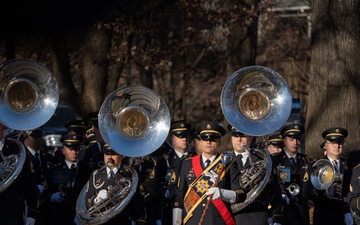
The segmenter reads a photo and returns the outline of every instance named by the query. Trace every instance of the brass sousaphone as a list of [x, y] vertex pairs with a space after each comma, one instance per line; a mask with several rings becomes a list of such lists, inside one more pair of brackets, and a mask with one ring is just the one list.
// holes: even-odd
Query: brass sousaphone
[[16, 59], [5, 62], [0, 67], [0, 123], [9, 128], [3, 134], [8, 137], [7, 140], [13, 142], [19, 150], [19, 154], [4, 155], [1, 148], [0, 155], [2, 160], [0, 164], [0, 192], [2, 192], [10, 186], [22, 170], [25, 160], [26, 153], [23, 144], [18, 140], [23, 132], [39, 127], [48, 121], [54, 113], [58, 105], [59, 93], [57, 84], [53, 75], [46, 67], [39, 63], [28, 59]]
[[[241, 69], [232, 74], [228, 79], [223, 87], [221, 95], [221, 105], [224, 116], [230, 124], [242, 133], [252, 136], [264, 136], [276, 131], [282, 127], [287, 120], [291, 112], [292, 104], [292, 98], [290, 90], [286, 82], [283, 77], [273, 70], [266, 67], [258, 66], [250, 66]], [[271, 173], [272, 167], [271, 159], [269, 154], [265, 149], [251, 149], [264, 160], [255, 162], [251, 162], [252, 167], [248, 170], [242, 172], [240, 179], [240, 183], [243, 188], [252, 188], [248, 193], [245, 201], [237, 204], [232, 204], [232, 211], [237, 212], [244, 208], [256, 198], [261, 193], [268, 181]]]
[[[155, 92], [148, 88], [140, 86], [127, 86], [116, 90], [107, 97], [100, 108], [99, 115], [99, 128], [104, 141], [114, 150], [120, 154], [131, 157], [139, 157], [147, 155], [159, 148], [164, 142], [168, 135], [170, 127], [170, 114], [167, 106], [163, 99]], [[85, 204], [86, 184], [79, 195], [76, 206], [77, 217], [82, 224], [103, 224], [121, 212], [131, 200], [137, 188], [138, 176], [135, 170], [130, 165], [127, 169], [131, 171], [132, 177], [128, 182], [128, 187], [121, 190], [117, 193], [96, 205], [88, 209]]]

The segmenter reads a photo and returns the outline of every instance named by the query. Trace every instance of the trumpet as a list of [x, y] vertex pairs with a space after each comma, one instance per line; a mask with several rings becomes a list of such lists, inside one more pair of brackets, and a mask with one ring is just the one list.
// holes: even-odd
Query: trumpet
[[314, 187], [319, 190], [325, 190], [325, 193], [328, 198], [336, 200], [342, 200], [342, 190], [343, 174], [336, 172], [336, 171], [332, 163], [328, 160], [324, 159], [321, 159], [316, 162], [313, 165], [311, 169], [310, 175], [311, 181]]

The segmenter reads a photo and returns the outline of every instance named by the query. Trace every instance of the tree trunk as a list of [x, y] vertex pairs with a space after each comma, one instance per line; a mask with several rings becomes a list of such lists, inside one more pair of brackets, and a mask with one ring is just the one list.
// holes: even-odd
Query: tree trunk
[[109, 33], [106, 29], [97, 29], [95, 26], [89, 29], [85, 42], [84, 57], [84, 83], [83, 102], [87, 104], [84, 105], [85, 109], [84, 112], [88, 112], [95, 111], [99, 110], [103, 101], [105, 97], [105, 90], [107, 81], [108, 71], [108, 60], [109, 44], [110, 40]]
[[315, 158], [321, 157], [323, 153], [319, 146], [323, 139], [321, 135], [325, 129], [339, 126], [347, 129], [349, 132], [345, 149], [345, 155], [351, 150], [358, 148], [358, 144], [360, 140], [358, 133], [359, 129], [360, 100], [358, 97], [360, 84], [359, 77], [360, 65], [359, 40], [360, 34], [359, 1], [352, 0], [348, 1], [335, 0], [335, 1], [324, 0], [322, 1], [313, 1], [312, 27], [312, 44], [311, 71], [309, 91], [309, 105], [306, 118], [306, 124], [305, 149], [307, 154]]

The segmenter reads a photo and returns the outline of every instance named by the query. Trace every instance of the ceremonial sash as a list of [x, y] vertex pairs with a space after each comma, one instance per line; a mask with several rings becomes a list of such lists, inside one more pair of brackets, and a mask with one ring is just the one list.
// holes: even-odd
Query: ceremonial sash
[[[193, 212], [200, 203], [207, 197], [206, 193], [209, 188], [214, 186], [216, 183], [217, 176], [220, 176], [219, 181], [223, 178], [225, 174], [224, 166], [221, 161], [223, 155], [221, 155], [214, 160], [214, 162], [203, 171], [200, 161], [201, 154], [196, 156], [192, 157], [192, 164], [196, 178], [196, 180], [191, 183], [187, 192], [184, 198], [184, 207], [187, 213], [186, 217], [184, 219], [184, 225], [191, 217]], [[236, 225], [229, 211], [226, 207], [224, 203], [221, 199], [217, 199], [212, 201], [213, 204], [217, 209], [226, 223], [228, 225]]]

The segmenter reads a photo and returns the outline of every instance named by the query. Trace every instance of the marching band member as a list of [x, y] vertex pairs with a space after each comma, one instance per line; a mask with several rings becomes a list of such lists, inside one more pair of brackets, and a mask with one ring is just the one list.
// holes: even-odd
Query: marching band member
[[[89, 121], [87, 131], [89, 131], [89, 135], [87, 139], [85, 140], [86, 144], [82, 152], [81, 153], [81, 157], [80, 159], [85, 161], [87, 164], [87, 168], [89, 176], [94, 171], [102, 167], [103, 163], [103, 154], [102, 150], [104, 143], [102, 136], [99, 129], [98, 120], [98, 111], [93, 112], [89, 113], [88, 118], [89, 116]], [[86, 131], [85, 134], [87, 135]]]
[[75, 134], [68, 134], [63, 136], [60, 140], [63, 144], [61, 151], [65, 158], [60, 162], [54, 165], [47, 179], [49, 186], [46, 191], [46, 195], [53, 214], [51, 216], [51, 224], [73, 224], [75, 216], [76, 201], [81, 190], [87, 181], [87, 175], [85, 161], [78, 161], [79, 152], [82, 146], [83, 136]]
[[[38, 210], [38, 205], [40, 193], [36, 184], [36, 180], [32, 163], [28, 154], [25, 154], [25, 161], [20, 173], [13, 182], [13, 183], [0, 193], [0, 218], [2, 225], [28, 225], [41, 224], [39, 211]], [[7, 139], [4, 133], [8, 128], [2, 124], [0, 124], [0, 147], [4, 156], [8, 156], [12, 154], [18, 154], [19, 150], [17, 146]]]
[[283, 138], [281, 134], [279, 133], [275, 133], [270, 135], [269, 135], [268, 139], [266, 143], [266, 149], [269, 153], [271, 155], [275, 155], [281, 152], [284, 146]]
[[[352, 225], [353, 223], [350, 211], [349, 205], [343, 201], [342, 190], [344, 172], [347, 162], [342, 156], [345, 139], [348, 135], [348, 132], [345, 128], [337, 127], [326, 129], [322, 134], [322, 136], [325, 140], [323, 148], [325, 149], [327, 154], [322, 158], [333, 164], [335, 178], [331, 186], [324, 190], [310, 190], [316, 188], [311, 185], [305, 186], [305, 192], [309, 193], [309, 198], [313, 200], [314, 206], [313, 224], [316, 225], [326, 224], [333, 225], [339, 225], [343, 224], [348, 225]], [[309, 175], [314, 163], [311, 163], [308, 169]]]
[[172, 212], [174, 197], [176, 189], [176, 182], [179, 172], [183, 160], [191, 156], [188, 152], [189, 145], [190, 131], [191, 125], [183, 120], [172, 122], [170, 129], [170, 136], [172, 148], [170, 151], [164, 154], [157, 160], [156, 165], [151, 175], [151, 178], [147, 184], [146, 189], [152, 196], [157, 198], [158, 201], [161, 201], [161, 225], [170, 225], [172, 222]]
[[308, 203], [306, 197], [302, 191], [303, 186], [308, 182], [310, 182], [309, 175], [306, 173], [310, 160], [306, 155], [298, 152], [303, 134], [305, 129], [302, 125], [293, 123], [285, 126], [281, 130], [281, 134], [284, 138], [284, 150], [276, 155], [272, 157], [273, 166], [277, 168], [281, 180], [279, 184], [282, 191], [282, 195], [284, 204], [284, 208], [285, 224], [298, 225], [310, 225]]
[[[201, 141], [201, 155], [196, 155], [191, 158], [184, 160], [180, 173], [177, 190], [175, 195], [175, 199], [173, 213], [173, 225], [179, 225], [184, 224], [189, 225], [202, 223], [208, 225], [234, 225], [235, 222], [230, 209], [230, 204], [245, 199], [245, 195], [244, 191], [237, 193], [231, 190], [231, 175], [229, 178], [229, 173], [225, 173], [226, 169], [222, 161], [222, 155], [218, 154], [221, 142], [221, 137], [225, 135], [226, 131], [221, 125], [211, 123], [202, 123], [197, 125], [196, 130], [200, 137]], [[212, 196], [208, 202], [208, 195]]]
[[[108, 199], [111, 195], [116, 194], [111, 191], [113, 191], [112, 187], [120, 186], [121, 189], [124, 182], [127, 178], [131, 178], [131, 173], [122, 163], [124, 156], [114, 151], [109, 145], [105, 144], [103, 148], [104, 158], [104, 162], [106, 162], [106, 166], [94, 171], [90, 177], [87, 188], [85, 198], [87, 208], [100, 204]], [[146, 224], [146, 217], [144, 208], [143, 199], [137, 190], [126, 207], [117, 215], [104, 224], [110, 225], [115, 224], [131, 225], [133, 221], [138, 225]]]
[[350, 204], [350, 208], [353, 214], [353, 220], [354, 224], [360, 225], [360, 178], [360, 164], [359, 164], [353, 168], [351, 179], [349, 187], [348, 197]]
[[[278, 185], [278, 178], [277, 174], [271, 174], [270, 178], [263, 191], [250, 203], [244, 208], [234, 214], [236, 224], [247, 225], [268, 225], [268, 218], [270, 218], [272, 224], [277, 225], [284, 223], [283, 212], [283, 207], [280, 187]], [[245, 134], [241, 132], [229, 124], [228, 129], [231, 134], [231, 140], [233, 148], [232, 154], [235, 159], [236, 166], [240, 172], [240, 176], [244, 170], [245, 171], [252, 168], [252, 162], [256, 162], [264, 160], [262, 155], [258, 155], [258, 152], [251, 151], [251, 147], [253, 137]], [[272, 206], [270, 211], [267, 206]], [[271, 161], [271, 158], [267, 159]], [[273, 173], [274, 170], [269, 173]]]
[[[48, 186], [46, 179], [51, 169], [55, 163], [53, 155], [47, 152], [43, 148], [42, 131], [41, 127], [31, 130], [29, 135], [24, 141], [27, 152], [33, 165], [37, 186], [40, 192], [40, 196], [39, 211], [41, 214], [45, 225], [46, 224], [50, 224], [51, 219], [49, 216], [51, 215], [50, 208], [46, 200], [46, 196], [45, 195], [44, 190], [46, 190]], [[39, 220], [38, 220], [36, 224], [39, 224]]]

